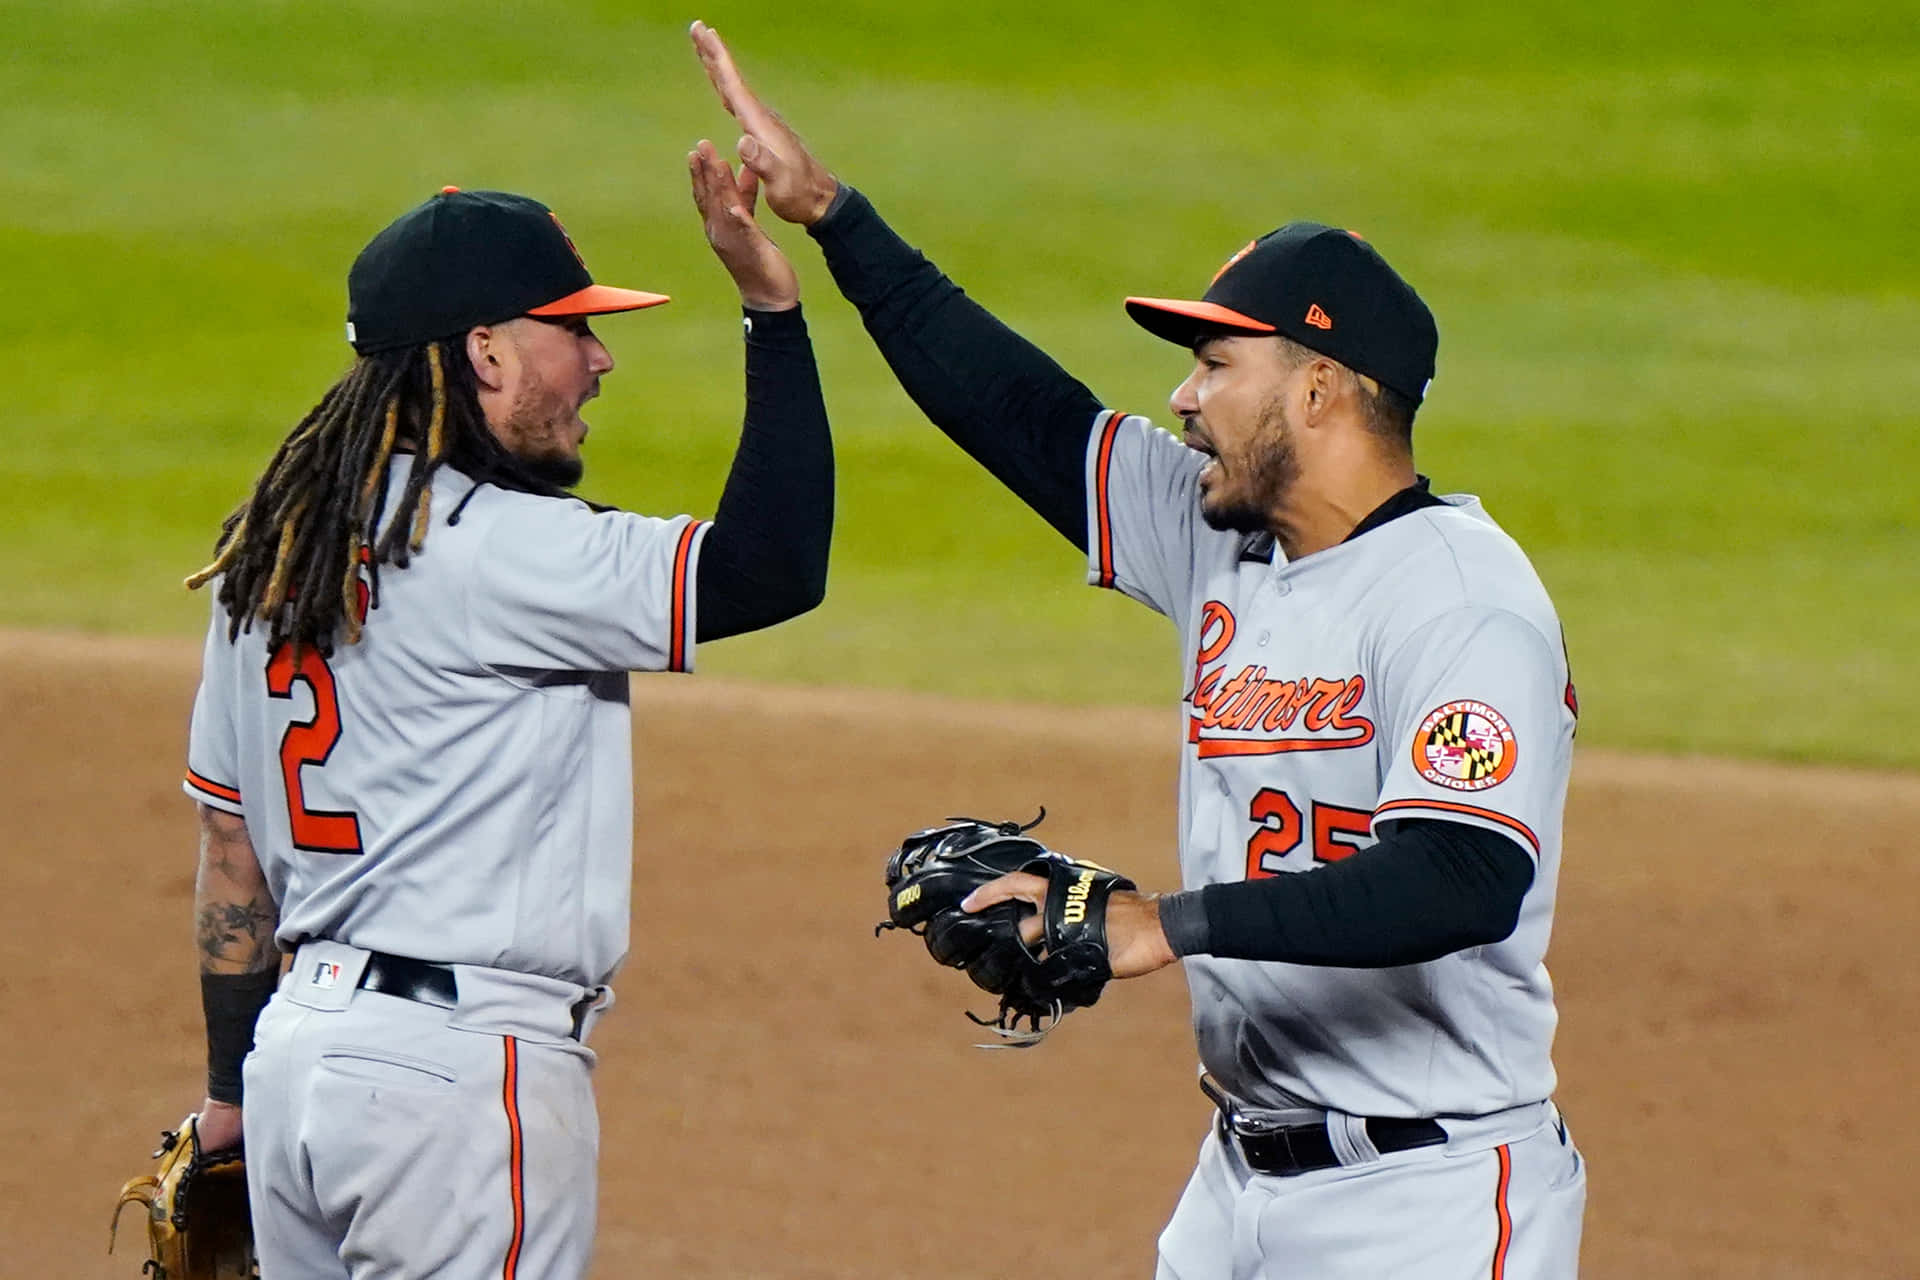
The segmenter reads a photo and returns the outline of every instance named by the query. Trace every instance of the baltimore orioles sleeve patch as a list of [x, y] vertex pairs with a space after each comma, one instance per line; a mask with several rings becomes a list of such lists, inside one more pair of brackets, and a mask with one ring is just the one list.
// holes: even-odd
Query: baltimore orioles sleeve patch
[[1508, 720], [1490, 705], [1475, 700], [1455, 700], [1439, 706], [1424, 717], [1413, 737], [1412, 750], [1413, 764], [1423, 780], [1455, 791], [1474, 792], [1492, 788], [1510, 777], [1518, 758], [1517, 740]]

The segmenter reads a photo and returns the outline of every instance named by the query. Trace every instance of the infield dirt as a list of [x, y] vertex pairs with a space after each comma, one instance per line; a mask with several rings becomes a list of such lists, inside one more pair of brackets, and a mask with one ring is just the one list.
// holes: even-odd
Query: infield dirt
[[[1046, 803], [1050, 843], [1124, 868], [1151, 888], [1173, 885], [1174, 719], [1170, 709], [1078, 711], [667, 678], [635, 679], [637, 842], [633, 954], [619, 980], [620, 1005], [596, 1036], [604, 1148], [598, 1276], [847, 1277], [1144, 1276], [1208, 1116], [1194, 1079], [1183, 984], [1174, 971], [1116, 988], [1036, 1052], [981, 1054], [961, 1013], [974, 990], [896, 935], [875, 940], [881, 858], [905, 832], [951, 813], [1024, 817]], [[1587, 750], [1576, 759], [1552, 969], [1560, 995], [1559, 1098], [1592, 1167], [1583, 1274], [1595, 1277], [1882, 1278], [1920, 1274], [1909, 1214], [1920, 1145], [1910, 1090], [1920, 1051], [1919, 857], [1920, 777], [1631, 757]], [[0, 1215], [10, 1277], [138, 1275], [138, 1224], [108, 1260], [106, 1218], [121, 1179], [146, 1168], [153, 1135], [197, 1103], [203, 1052], [191, 956], [192, 810], [177, 788], [198, 652], [191, 644], [0, 632], [0, 781], [11, 920], [0, 936], [1, 1109]]]

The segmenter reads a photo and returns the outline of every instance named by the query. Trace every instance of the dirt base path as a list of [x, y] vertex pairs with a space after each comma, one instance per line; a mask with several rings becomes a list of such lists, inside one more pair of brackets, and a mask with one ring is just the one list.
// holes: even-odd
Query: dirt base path
[[[1025, 816], [1044, 801], [1051, 842], [1122, 866], [1152, 887], [1171, 885], [1174, 725], [1169, 712], [1035, 710], [882, 694], [780, 690], [695, 679], [636, 679], [639, 820], [633, 956], [622, 976], [620, 1007], [598, 1035], [604, 1152], [599, 1276], [851, 1277], [1144, 1276], [1205, 1124], [1177, 971], [1124, 985], [1034, 1053], [975, 1052], [965, 979], [933, 968], [907, 938], [874, 939], [880, 858], [904, 832], [951, 812]], [[1920, 1275], [1920, 1251], [1906, 1222], [1920, 1149], [1910, 1088], [1919, 1051], [1920, 778], [1639, 758], [1584, 751], [1576, 767], [1552, 969], [1561, 995], [1560, 1100], [1593, 1167], [1583, 1274], [1593, 1277], [1887, 1277]], [[136, 1276], [139, 1256], [104, 1257], [107, 1212], [121, 1179], [144, 1168], [153, 1133], [197, 1102], [203, 1068], [189, 919], [194, 858], [191, 807], [176, 789], [198, 654], [193, 646], [0, 632], [0, 857], [12, 890], [0, 947], [1, 1210], [9, 1276]]]

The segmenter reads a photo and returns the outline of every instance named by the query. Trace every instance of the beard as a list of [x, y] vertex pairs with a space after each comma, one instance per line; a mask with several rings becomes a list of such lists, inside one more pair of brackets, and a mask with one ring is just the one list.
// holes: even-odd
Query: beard
[[576, 410], [544, 382], [530, 379], [513, 402], [500, 436], [504, 447], [529, 474], [539, 481], [568, 490], [580, 483], [584, 473], [584, 464], [577, 454], [568, 454], [559, 443], [561, 427], [574, 417]]
[[1201, 517], [1214, 530], [1252, 534], [1271, 531], [1277, 508], [1298, 479], [1300, 469], [1292, 429], [1278, 394], [1262, 408], [1246, 451], [1231, 465], [1237, 479], [1227, 482], [1227, 461], [1221, 457], [1215, 462], [1217, 473], [1214, 487], [1200, 498]]

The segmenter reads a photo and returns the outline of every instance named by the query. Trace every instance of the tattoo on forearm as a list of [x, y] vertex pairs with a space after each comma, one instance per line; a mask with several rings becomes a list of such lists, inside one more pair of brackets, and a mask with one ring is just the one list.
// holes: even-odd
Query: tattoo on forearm
[[198, 940], [203, 969], [211, 971], [216, 963], [241, 965], [248, 972], [266, 969], [278, 961], [273, 941], [278, 914], [270, 898], [258, 896], [246, 903], [210, 902], [203, 905], [198, 918]]

